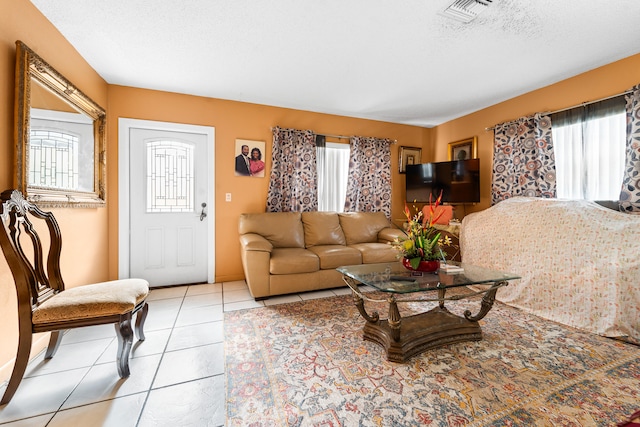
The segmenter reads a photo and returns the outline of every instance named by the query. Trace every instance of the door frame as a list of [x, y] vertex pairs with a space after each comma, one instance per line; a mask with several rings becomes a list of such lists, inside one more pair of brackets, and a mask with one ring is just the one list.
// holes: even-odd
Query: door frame
[[207, 186], [207, 215], [206, 219], [208, 232], [207, 245], [207, 283], [214, 283], [215, 279], [215, 181], [214, 171], [215, 161], [215, 127], [124, 118], [118, 118], [118, 217], [119, 221], [118, 232], [118, 279], [130, 278], [130, 208], [129, 203], [130, 193], [129, 189], [130, 177], [129, 153], [130, 145], [130, 128], [137, 128], [164, 131], [205, 134], [207, 141], [207, 175], [208, 179]]

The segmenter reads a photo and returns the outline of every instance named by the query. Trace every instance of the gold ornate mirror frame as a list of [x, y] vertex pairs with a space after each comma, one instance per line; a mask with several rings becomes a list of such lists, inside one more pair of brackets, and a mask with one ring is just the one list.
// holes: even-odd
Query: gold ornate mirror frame
[[[83, 93], [22, 42], [16, 41], [16, 52], [15, 134], [16, 142], [16, 186], [28, 200], [42, 207], [105, 207], [106, 185], [106, 114], [105, 110]], [[75, 167], [88, 169], [83, 186], [77, 184], [78, 179], [66, 179], [72, 183], [64, 186], [49, 183], [42, 179], [38, 183], [31, 173], [30, 167], [37, 159], [30, 160], [31, 153], [32, 115], [35, 110], [81, 117], [86, 126], [94, 125], [87, 138], [80, 136], [75, 144], [86, 158], [78, 160], [76, 152]], [[48, 99], [46, 109], [37, 109], [38, 105], [32, 105], [32, 101], [37, 95]], [[71, 170], [70, 176], [79, 172]], [[93, 166], [93, 176], [91, 176], [91, 162]], [[63, 126], [60, 122], [56, 122], [56, 126]]]

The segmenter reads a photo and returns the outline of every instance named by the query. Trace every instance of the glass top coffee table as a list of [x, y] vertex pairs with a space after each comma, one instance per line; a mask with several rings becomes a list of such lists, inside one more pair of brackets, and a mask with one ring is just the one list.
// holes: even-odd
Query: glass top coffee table
[[[478, 323], [492, 308], [497, 290], [501, 287], [506, 286], [509, 280], [520, 279], [518, 275], [462, 263], [450, 261], [447, 263], [461, 267], [464, 271], [453, 273], [445, 273], [442, 268], [435, 273], [425, 273], [409, 271], [399, 262], [345, 266], [337, 268], [346, 284], [351, 288], [354, 300], [360, 314], [366, 321], [363, 329], [364, 339], [378, 343], [384, 347], [389, 361], [403, 362], [415, 355], [429, 349], [456, 342], [482, 339], [481, 329]], [[474, 315], [467, 309], [463, 317], [453, 314], [445, 306], [445, 301], [454, 301], [482, 295], [481, 305], [478, 313]], [[401, 318], [397, 304], [406, 302], [438, 302], [437, 306], [429, 311]], [[388, 319], [380, 319], [378, 312], [369, 313], [365, 310], [365, 301], [389, 303]], [[389, 294], [385, 299], [374, 299], [366, 296], [357, 288], [360, 283]], [[472, 291], [464, 286], [486, 284], [486, 289]], [[461, 291], [447, 297], [446, 291], [459, 287]], [[435, 296], [430, 298], [429, 293]]]

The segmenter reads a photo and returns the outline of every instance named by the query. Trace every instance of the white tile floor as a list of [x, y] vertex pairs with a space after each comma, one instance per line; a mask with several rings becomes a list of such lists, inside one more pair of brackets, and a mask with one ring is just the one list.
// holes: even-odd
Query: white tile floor
[[44, 351], [31, 362], [16, 394], [10, 403], [0, 408], [0, 425], [10, 427], [112, 426], [116, 427], [139, 426], [224, 426], [225, 420], [224, 340], [223, 312], [339, 295], [349, 295], [351, 290], [343, 288], [276, 297], [257, 302], [251, 297], [244, 281], [194, 285], [152, 290], [148, 299], [150, 307], [145, 327], [146, 340], [133, 345], [130, 362], [131, 376], [124, 381], [118, 377], [115, 362], [117, 344], [114, 327], [110, 325], [82, 328], [68, 331], [64, 336], [58, 352], [51, 360], [44, 362]]

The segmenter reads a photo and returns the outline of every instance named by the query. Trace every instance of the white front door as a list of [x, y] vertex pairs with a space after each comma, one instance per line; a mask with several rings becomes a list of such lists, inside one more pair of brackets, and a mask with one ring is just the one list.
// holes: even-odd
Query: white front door
[[210, 135], [194, 132], [182, 132], [131, 126], [128, 133], [129, 181], [128, 196], [129, 218], [129, 277], [145, 278], [152, 287], [214, 281], [209, 267], [213, 264], [210, 258], [212, 243], [213, 210], [209, 176], [213, 173], [209, 167], [212, 154], [209, 150]]

